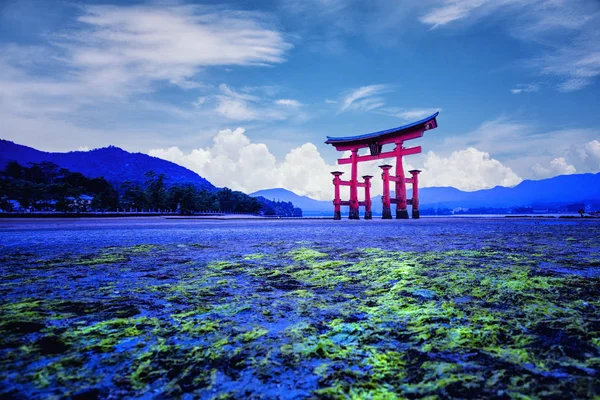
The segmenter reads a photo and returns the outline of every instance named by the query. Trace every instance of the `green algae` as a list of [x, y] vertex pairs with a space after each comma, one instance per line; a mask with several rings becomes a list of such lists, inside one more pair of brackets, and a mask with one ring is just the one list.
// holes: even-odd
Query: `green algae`
[[258, 326], [249, 331], [240, 334], [236, 336], [236, 339], [241, 341], [244, 342], [250, 342], [262, 337], [268, 334], [268, 330], [262, 327]]
[[147, 253], [151, 251], [159, 248], [159, 246], [155, 245], [148, 244], [144, 244], [142, 245], [137, 245], [129, 247], [128, 250], [134, 253]]
[[32, 375], [32, 379], [35, 385], [39, 388], [44, 388], [54, 384], [61, 386], [68, 387], [73, 384], [84, 382], [89, 386], [102, 380], [102, 376], [92, 374], [90, 370], [85, 365], [85, 359], [77, 356], [69, 356], [57, 361], [52, 362], [39, 369]]
[[122, 254], [118, 253], [106, 253], [95, 256], [97, 257], [81, 258], [73, 262], [74, 265], [93, 266], [105, 264], [118, 263], [127, 261], [127, 257]]
[[268, 256], [267, 255], [263, 253], [252, 253], [254, 254], [249, 254], [244, 256], [243, 259], [246, 260], [259, 260], [263, 259]]
[[[114, 382], [122, 396], [133, 397], [158, 393], [169, 398], [191, 393], [198, 397], [253, 397], [258, 391], [241, 392], [227, 387], [245, 376], [257, 377], [265, 386], [289, 377], [288, 371], [294, 371], [292, 382], [304, 385], [306, 397], [373, 399], [487, 397], [591, 397], [599, 391], [595, 378], [600, 370], [599, 279], [546, 273], [537, 267], [541, 256], [482, 249], [419, 253], [368, 248], [345, 253], [327, 249], [335, 257], [303, 245], [272, 257], [257, 253], [226, 260], [187, 264], [184, 272], [158, 280], [156, 272], [140, 281], [131, 292], [146, 299], [138, 307], [118, 308], [116, 303], [64, 303], [34, 297], [0, 305], [2, 331], [15, 343], [1, 366], [14, 366], [20, 358], [31, 361], [27, 376], [39, 391], [66, 392]], [[163, 247], [145, 246], [102, 250], [121, 256], [125, 266], [150, 253], [163, 251]], [[26, 338], [9, 328], [18, 318], [38, 324]], [[105, 281], [94, 288], [96, 297], [121, 289], [114, 281]], [[58, 345], [60, 352], [46, 353]]]
[[327, 257], [327, 254], [318, 251], [310, 248], [305, 247], [301, 247], [291, 251], [286, 254], [295, 261], [313, 261], [317, 259]]

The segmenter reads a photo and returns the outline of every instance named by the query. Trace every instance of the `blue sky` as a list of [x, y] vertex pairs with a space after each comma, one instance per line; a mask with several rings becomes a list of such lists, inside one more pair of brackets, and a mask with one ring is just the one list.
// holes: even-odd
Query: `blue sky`
[[[538, 179], [566, 173], [598, 172], [600, 168], [600, 132], [596, 121], [600, 108], [600, 3], [595, 0], [437, 0], [419, 1], [285, 0], [202, 2], [166, 1], [50, 1], [2, 0], [0, 8], [0, 137], [48, 151], [63, 151], [101, 147], [111, 144], [165, 158], [194, 170], [215, 183], [247, 191], [280, 186], [319, 198], [330, 198], [331, 179], [327, 172], [335, 168], [336, 151], [324, 144], [325, 136], [360, 134], [402, 125], [439, 110], [439, 128], [419, 139], [425, 154], [408, 158], [408, 166], [423, 169], [422, 182], [427, 186], [451, 185], [466, 190], [519, 183], [523, 179]], [[365, 166], [361, 172], [379, 175], [376, 163]]]

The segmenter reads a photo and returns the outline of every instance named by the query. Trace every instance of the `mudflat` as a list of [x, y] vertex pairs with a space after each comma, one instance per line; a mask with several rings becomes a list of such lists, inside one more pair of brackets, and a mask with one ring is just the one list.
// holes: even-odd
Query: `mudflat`
[[481, 218], [425, 218], [405, 221], [253, 220], [239, 221], [170, 220], [160, 218], [0, 220], [0, 395], [4, 398], [46, 398], [68, 396], [83, 398], [159, 397], [242, 398], [411, 398], [518, 397], [589, 398], [600, 395], [600, 224], [597, 220], [552, 220]]

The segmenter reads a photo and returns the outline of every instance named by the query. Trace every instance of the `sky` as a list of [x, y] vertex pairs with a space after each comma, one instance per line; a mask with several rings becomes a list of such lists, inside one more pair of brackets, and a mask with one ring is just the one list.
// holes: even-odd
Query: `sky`
[[[405, 145], [422, 145], [423, 154], [405, 157], [406, 169], [419, 168], [421, 186], [452, 186], [469, 191], [501, 185], [513, 186], [525, 179], [542, 179], [558, 175], [600, 171], [600, 30], [600, 0], [330, 0], [150, 1], [0, 0], [0, 138], [47, 151], [87, 150], [111, 145], [169, 160], [193, 170], [216, 185], [249, 192], [278, 186], [319, 199], [332, 199], [331, 170], [349, 171], [335, 163], [342, 154], [324, 143], [326, 136], [358, 135], [404, 125], [439, 111], [438, 128]], [[359, 173], [380, 176], [380, 161], [360, 165]], [[372, 192], [382, 192], [377, 178]]]

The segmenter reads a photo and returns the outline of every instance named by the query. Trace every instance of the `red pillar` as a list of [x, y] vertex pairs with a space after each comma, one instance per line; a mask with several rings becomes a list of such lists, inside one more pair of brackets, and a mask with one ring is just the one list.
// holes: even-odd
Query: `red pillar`
[[358, 163], [357, 158], [358, 154], [358, 149], [352, 149], [351, 162], [352, 162], [351, 169], [350, 202], [349, 219], [360, 219], [359, 214], [358, 187], [358, 169], [357, 165]]
[[419, 207], [418, 186], [418, 174], [422, 171], [418, 170], [412, 170], [408, 172], [410, 172], [412, 176], [412, 219], [420, 219]]
[[367, 175], [363, 176], [363, 177], [365, 185], [365, 209], [364, 220], [368, 220], [372, 219], [372, 215], [370, 189], [371, 185], [370, 181], [372, 177], [373, 176]]
[[392, 219], [391, 211], [390, 192], [389, 184], [390, 180], [390, 176], [389, 171], [392, 167], [391, 165], [382, 165], [379, 167], [383, 170], [382, 175], [383, 185], [382, 204], [383, 202], [382, 214], [382, 219]]
[[341, 209], [340, 186], [340, 176], [344, 173], [339, 171], [335, 171], [331, 173], [334, 177], [333, 181], [334, 187], [334, 198], [333, 202], [334, 206], [334, 220], [341, 220]]
[[403, 167], [402, 156], [403, 142], [396, 142], [396, 183], [395, 188], [396, 200], [396, 219], [408, 219], [407, 203], [406, 198], [406, 188], [405, 175]]

